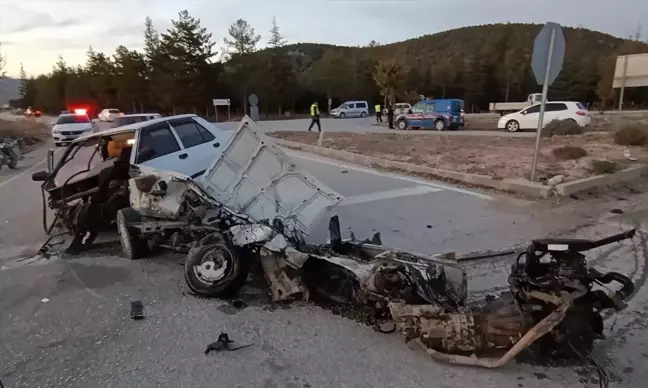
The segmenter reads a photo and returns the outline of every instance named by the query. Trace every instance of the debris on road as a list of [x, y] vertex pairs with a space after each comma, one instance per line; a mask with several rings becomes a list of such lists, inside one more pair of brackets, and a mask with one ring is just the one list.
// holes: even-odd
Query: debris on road
[[143, 311], [144, 307], [142, 301], [136, 300], [138, 301], [135, 301], [131, 302], [131, 319], [135, 320], [139, 320], [144, 319], [144, 316]]
[[254, 344], [249, 344], [243, 345], [236, 347], [230, 347], [230, 344], [235, 343], [229, 337], [227, 333], [220, 333], [218, 337], [217, 341], [214, 342], [208, 345], [205, 351], [206, 356], [213, 351], [220, 351], [224, 350], [233, 351], [249, 347]]
[[40, 301], [43, 303], [47, 303], [51, 300], [47, 298], [46, 298], [42, 298]]

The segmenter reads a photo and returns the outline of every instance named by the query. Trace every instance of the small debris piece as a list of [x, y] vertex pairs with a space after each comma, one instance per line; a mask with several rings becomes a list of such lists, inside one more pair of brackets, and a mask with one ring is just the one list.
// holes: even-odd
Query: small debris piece
[[234, 299], [231, 303], [231, 304], [234, 308], [241, 309], [247, 307], [247, 303], [244, 301], [240, 299]]
[[42, 303], [48, 303], [50, 300], [51, 299], [45, 298], [44, 298], [40, 300]]
[[143, 309], [143, 303], [139, 300], [131, 302], [131, 319], [138, 320], [140, 320], [144, 318]]
[[549, 179], [548, 178], [547, 184], [550, 186], [555, 186], [562, 183], [564, 181], [565, 177], [564, 175], [556, 175]]
[[618, 214], [624, 214], [624, 211], [620, 209], [613, 209], [609, 211], [611, 212], [609, 213]]
[[428, 228], [429, 229], [433, 228], [432, 227], [432, 225], [429, 224], [425, 226]]
[[570, 198], [577, 200], [579, 199], [579, 197], [573, 194], [569, 196], [572, 197]]
[[213, 351], [220, 351], [225, 350], [232, 351], [237, 350], [251, 346], [252, 344], [243, 345], [238, 347], [230, 348], [230, 345], [235, 341], [231, 341], [227, 333], [220, 333], [216, 342], [214, 342], [208, 345], [205, 351], [206, 355]]
[[341, 173], [344, 174], [348, 173], [348, 170], [342, 170]]

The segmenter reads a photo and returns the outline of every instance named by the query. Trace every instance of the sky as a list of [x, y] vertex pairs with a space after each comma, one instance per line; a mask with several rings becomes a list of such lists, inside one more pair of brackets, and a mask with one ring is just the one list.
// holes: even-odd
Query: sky
[[150, 16], [158, 30], [165, 30], [181, 10], [186, 9], [212, 32], [214, 41], [221, 47], [229, 26], [239, 18], [247, 20], [262, 37], [261, 43], [266, 43], [273, 16], [288, 43], [311, 42], [349, 45], [365, 45], [374, 40], [382, 44], [395, 42], [465, 26], [507, 22], [542, 23], [553, 21], [565, 26], [582, 27], [624, 37], [634, 34], [641, 24], [643, 38], [648, 39], [648, 0], [390, 0], [124, 0], [0, 0], [0, 49], [7, 61], [6, 73], [10, 76], [18, 76], [21, 62], [29, 76], [49, 72], [60, 54], [71, 66], [84, 63], [88, 48], [112, 54], [118, 45], [140, 50], [143, 46], [143, 27], [146, 16]]

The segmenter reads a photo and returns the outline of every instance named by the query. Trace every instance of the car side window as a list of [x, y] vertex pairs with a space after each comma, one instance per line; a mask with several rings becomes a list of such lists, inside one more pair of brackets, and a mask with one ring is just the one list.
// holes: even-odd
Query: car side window
[[567, 108], [566, 104], [562, 103], [548, 103], [546, 107], [546, 110], [549, 111], [563, 111], [567, 110]]
[[418, 103], [416, 103], [412, 108], [413, 113], [422, 113], [425, 111], [426, 107], [427, 104], [420, 102]]
[[357, 103], [356, 106], [358, 108], [367, 108], [367, 104], [365, 103]]
[[424, 104], [424, 113], [434, 113], [435, 111], [435, 104]]
[[[180, 147], [168, 124], [166, 122], [152, 125], [141, 129], [138, 150], [138, 154], [136, 159], [136, 163], [143, 163], [148, 161], [180, 150]], [[141, 151], [146, 150], [146, 152]]]
[[214, 140], [214, 136], [208, 131], [190, 118], [174, 120], [170, 122], [171, 126], [173, 127], [185, 148], [189, 148]]
[[540, 104], [536, 105], [526, 109], [524, 112], [525, 112], [525, 114], [535, 113], [539, 113], [540, 109]]

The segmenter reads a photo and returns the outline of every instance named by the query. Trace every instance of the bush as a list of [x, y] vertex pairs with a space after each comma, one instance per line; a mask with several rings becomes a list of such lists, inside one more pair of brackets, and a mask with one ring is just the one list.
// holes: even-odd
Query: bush
[[553, 120], [545, 125], [542, 131], [543, 136], [550, 137], [555, 135], [559, 136], [570, 135], [578, 135], [583, 133], [584, 131], [583, 127], [579, 126], [577, 122], [572, 119], [561, 120]]
[[616, 144], [626, 146], [645, 146], [648, 142], [648, 126], [643, 126], [639, 124], [631, 124], [623, 127], [617, 131], [614, 135], [614, 140]]
[[594, 173], [598, 175], [605, 174], [610, 174], [615, 172], [619, 170], [619, 166], [616, 162], [605, 160], [593, 160], [591, 163], [591, 168]]
[[561, 160], [567, 160], [578, 159], [582, 157], [587, 156], [587, 152], [584, 148], [580, 147], [572, 146], [564, 146], [553, 149], [553, 155], [557, 158]]

